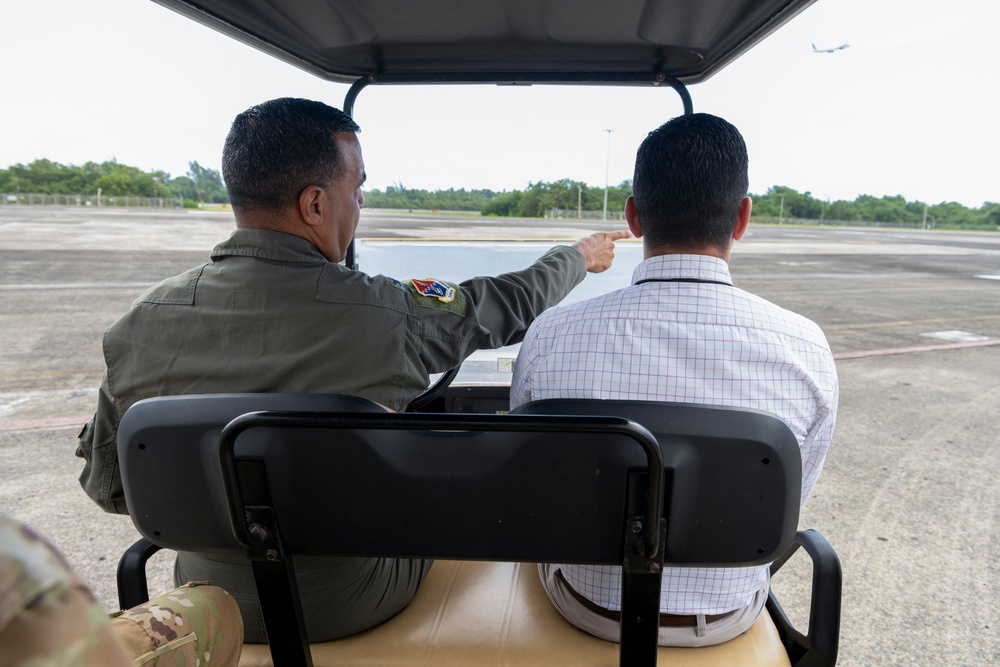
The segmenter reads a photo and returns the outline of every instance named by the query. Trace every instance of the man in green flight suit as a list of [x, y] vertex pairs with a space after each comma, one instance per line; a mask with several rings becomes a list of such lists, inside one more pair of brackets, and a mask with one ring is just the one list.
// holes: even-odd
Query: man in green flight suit
[[[93, 420], [81, 431], [77, 455], [87, 460], [80, 481], [89, 496], [108, 512], [127, 513], [116, 456], [116, 432], [121, 415], [136, 401], [153, 396], [237, 392], [300, 392], [353, 394], [398, 411], [429, 385], [429, 375], [455, 367], [477, 349], [491, 349], [521, 341], [530, 323], [547, 308], [558, 303], [590, 272], [604, 272], [612, 262], [615, 241], [629, 236], [627, 231], [598, 233], [552, 249], [525, 270], [453, 284], [437, 280], [404, 282], [383, 276], [369, 276], [341, 265], [359, 222], [366, 176], [356, 125], [347, 114], [319, 102], [282, 97], [253, 107], [236, 117], [223, 149], [223, 171], [238, 229], [212, 252], [211, 262], [153, 286], [106, 332], [103, 348], [107, 367]], [[357, 633], [390, 618], [409, 603], [430, 566], [430, 561], [368, 558], [296, 558], [296, 569], [310, 640], [319, 642]], [[210, 580], [230, 592], [241, 605], [247, 642], [266, 641], [249, 565], [245, 560], [181, 552], [175, 564], [175, 581]]]

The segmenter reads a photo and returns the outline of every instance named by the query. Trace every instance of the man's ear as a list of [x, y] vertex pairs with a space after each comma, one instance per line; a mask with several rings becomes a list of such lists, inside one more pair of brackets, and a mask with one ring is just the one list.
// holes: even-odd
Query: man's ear
[[746, 195], [743, 199], [740, 205], [732, 236], [734, 240], [740, 240], [744, 235], [747, 230], [752, 210], [752, 201], [750, 197]]
[[634, 201], [634, 197], [630, 195], [626, 200], [624, 212], [627, 223], [630, 231], [635, 238], [642, 238], [642, 231]]
[[299, 198], [299, 213], [305, 223], [316, 227], [322, 223], [326, 201], [323, 197], [324, 190], [318, 186], [314, 185], [310, 185], [301, 192]]

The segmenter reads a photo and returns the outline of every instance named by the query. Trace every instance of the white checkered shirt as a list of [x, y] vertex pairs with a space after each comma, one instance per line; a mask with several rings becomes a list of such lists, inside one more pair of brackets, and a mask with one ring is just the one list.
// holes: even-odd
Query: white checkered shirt
[[[662, 255], [645, 260], [633, 271], [633, 285], [606, 295], [547, 310], [531, 326], [519, 351], [511, 388], [511, 408], [533, 400], [553, 398], [587, 398], [685, 402], [755, 408], [776, 414], [785, 420], [799, 441], [803, 466], [802, 504], [810, 494], [820, 473], [832, 437], [838, 400], [838, 380], [832, 354], [822, 330], [812, 321], [732, 286], [728, 264], [721, 259], [700, 255]], [[661, 612], [677, 614], [719, 614], [747, 606], [767, 581], [767, 565], [744, 568], [665, 568], [661, 593]], [[611, 610], [620, 610], [620, 568], [572, 565], [560, 567], [569, 585], [593, 602]], [[722, 282], [653, 282], [635, 284], [643, 280], [668, 280], [680, 278]]]

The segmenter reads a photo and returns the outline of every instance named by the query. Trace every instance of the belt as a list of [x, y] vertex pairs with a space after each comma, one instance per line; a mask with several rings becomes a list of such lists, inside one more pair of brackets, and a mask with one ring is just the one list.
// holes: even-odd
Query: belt
[[[569, 593], [572, 598], [589, 611], [602, 617], [620, 623], [620, 612], [613, 611], [597, 604], [585, 597], [568, 584], [561, 572], [557, 569], [555, 576], [559, 583]], [[698, 615], [688, 615], [659, 613], [659, 626], [664, 627], [698, 627]], [[704, 614], [705, 623], [708, 624], [722, 620], [735, 614], [738, 610], [732, 611], [720, 614]]]

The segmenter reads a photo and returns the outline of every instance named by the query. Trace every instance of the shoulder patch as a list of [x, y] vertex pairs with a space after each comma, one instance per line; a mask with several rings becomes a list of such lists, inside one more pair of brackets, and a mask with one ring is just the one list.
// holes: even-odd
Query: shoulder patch
[[465, 296], [460, 287], [456, 284], [432, 278], [425, 279], [413, 279], [409, 281], [407, 287], [415, 299], [418, 306], [446, 311], [464, 317], [466, 309]]
[[448, 303], [454, 300], [456, 291], [454, 287], [443, 281], [428, 278], [423, 280], [417, 279], [412, 279], [411, 282], [418, 294], [424, 297], [433, 297], [444, 303]]

